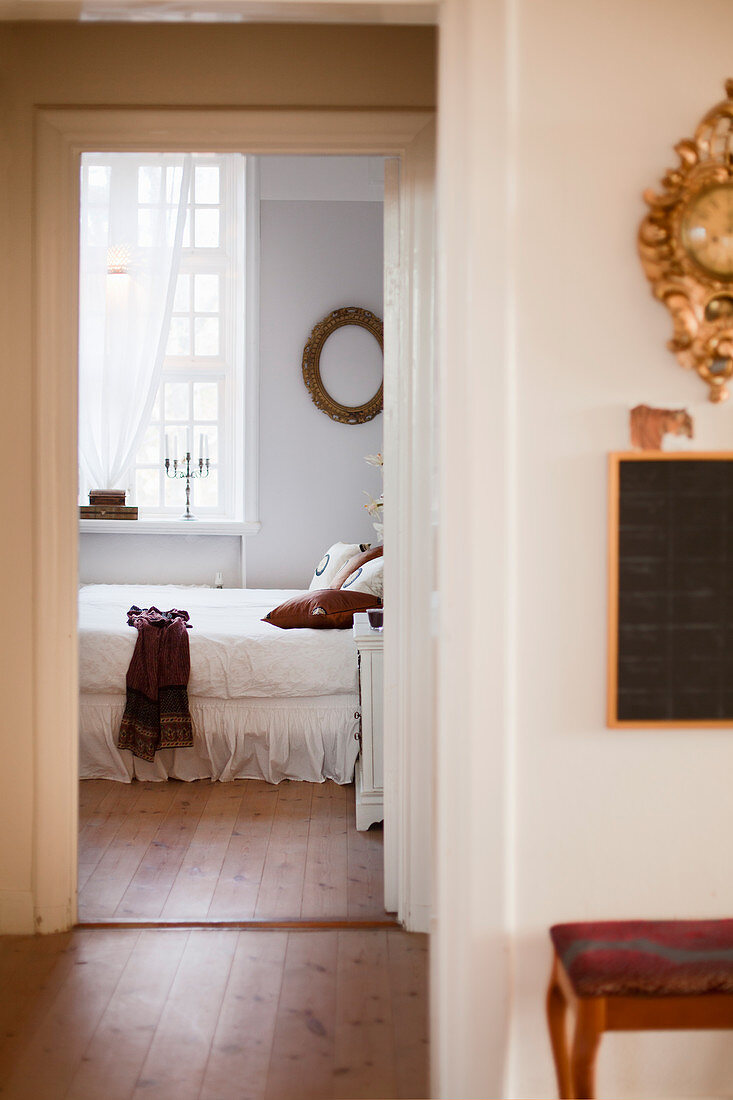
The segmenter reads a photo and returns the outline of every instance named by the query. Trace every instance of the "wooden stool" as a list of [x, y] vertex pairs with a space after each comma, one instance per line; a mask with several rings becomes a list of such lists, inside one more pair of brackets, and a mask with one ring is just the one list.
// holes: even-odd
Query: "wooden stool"
[[[631, 921], [561, 924], [550, 928], [555, 954], [547, 999], [547, 1016], [561, 1100], [583, 1100], [594, 1097], [595, 1058], [603, 1031], [733, 1028], [733, 920], [702, 920], [698, 921]], [[575, 1011], [575, 1027], [570, 1052], [566, 1040], [566, 1012], [569, 1005]]]

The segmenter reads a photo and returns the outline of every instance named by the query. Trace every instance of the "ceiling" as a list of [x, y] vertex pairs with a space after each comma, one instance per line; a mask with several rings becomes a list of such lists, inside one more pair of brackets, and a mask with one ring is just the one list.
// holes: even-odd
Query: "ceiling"
[[379, 0], [0, 0], [0, 20], [11, 21], [46, 20], [125, 22], [296, 22], [383, 24], [433, 24], [437, 22], [438, 1], [431, 0], [398, 0], [383, 2]]

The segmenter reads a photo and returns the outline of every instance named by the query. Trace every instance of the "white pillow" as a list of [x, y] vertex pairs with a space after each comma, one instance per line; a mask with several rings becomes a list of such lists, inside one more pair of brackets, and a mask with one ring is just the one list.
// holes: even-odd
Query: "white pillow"
[[331, 581], [346, 562], [363, 551], [360, 544], [346, 544], [342, 542], [337, 542], [329, 548], [317, 566], [309, 586], [309, 591], [325, 589], [330, 587]]
[[342, 585], [342, 590], [347, 590], [353, 592], [360, 592], [375, 596], [381, 600], [383, 596], [383, 557], [379, 556], [367, 562], [355, 571]]

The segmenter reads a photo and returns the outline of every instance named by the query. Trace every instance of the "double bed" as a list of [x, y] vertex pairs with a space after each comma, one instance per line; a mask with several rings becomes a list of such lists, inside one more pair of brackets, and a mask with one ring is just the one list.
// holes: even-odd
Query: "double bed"
[[[261, 620], [270, 610], [297, 593], [286, 590], [215, 589], [202, 587], [127, 585], [86, 585], [79, 593], [80, 739], [79, 777], [120, 780], [217, 779], [257, 778], [276, 783], [284, 779], [351, 782], [358, 750], [358, 690], [356, 649], [351, 629], [301, 629], [283, 630]], [[138, 633], [126, 623], [127, 610], [134, 604], [140, 607], [177, 608], [188, 611], [192, 628], [189, 632], [191, 667], [188, 694], [194, 729], [194, 748], [160, 750], [150, 764], [117, 747], [117, 735], [125, 706], [126, 674]]]

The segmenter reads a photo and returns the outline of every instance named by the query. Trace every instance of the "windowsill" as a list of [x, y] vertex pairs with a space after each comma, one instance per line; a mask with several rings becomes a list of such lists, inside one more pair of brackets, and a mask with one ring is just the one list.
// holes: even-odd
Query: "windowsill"
[[134, 520], [111, 520], [79, 519], [79, 533], [95, 533], [153, 535], [180, 535], [178, 534], [205, 536], [217, 535], [250, 536], [259, 532], [261, 524], [255, 521], [249, 522], [218, 519], [198, 519], [191, 521], [160, 517]]

